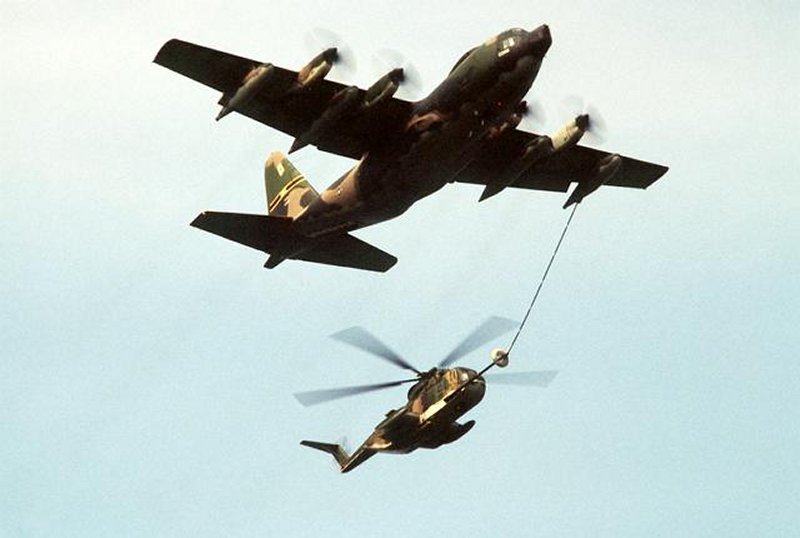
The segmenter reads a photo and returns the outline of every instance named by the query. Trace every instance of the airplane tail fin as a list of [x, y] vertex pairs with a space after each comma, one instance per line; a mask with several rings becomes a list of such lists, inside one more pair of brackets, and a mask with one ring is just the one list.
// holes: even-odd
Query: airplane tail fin
[[284, 154], [276, 150], [268, 156], [265, 165], [265, 184], [268, 214], [272, 216], [294, 218], [300, 215], [319, 195], [315, 190], [305, 179], [302, 173], [294, 167]]
[[304, 440], [299, 444], [306, 446], [331, 454], [336, 460], [342, 473], [348, 472], [361, 463], [376, 453], [374, 450], [364, 448], [363, 446], [354, 452], [352, 456], [348, 455], [341, 445]]

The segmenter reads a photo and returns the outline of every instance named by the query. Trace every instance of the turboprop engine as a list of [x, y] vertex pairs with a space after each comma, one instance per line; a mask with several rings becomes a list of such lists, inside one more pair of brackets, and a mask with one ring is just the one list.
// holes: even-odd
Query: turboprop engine
[[403, 76], [402, 69], [398, 68], [386, 74], [375, 83], [362, 95], [360, 90], [355, 86], [351, 86], [340, 91], [334, 95], [324, 112], [318, 117], [306, 131], [296, 138], [291, 147], [289, 153], [296, 151], [310, 144], [315, 144], [333, 129], [337, 127], [344, 118], [358, 114], [366, 110], [377, 106], [393, 96], [398, 89]]
[[382, 77], [371, 86], [366, 92], [364, 98], [364, 107], [369, 108], [374, 107], [384, 102], [393, 96], [398, 90], [400, 85], [405, 79], [404, 69], [400, 68], [396, 68], [391, 71]]
[[306, 88], [315, 82], [324, 78], [328, 74], [339, 57], [337, 47], [331, 47], [316, 56], [305, 66], [298, 72], [297, 83], [296, 89]]
[[589, 114], [581, 114], [569, 122], [551, 136], [552, 143], [554, 151], [558, 151], [577, 144], [589, 128]]

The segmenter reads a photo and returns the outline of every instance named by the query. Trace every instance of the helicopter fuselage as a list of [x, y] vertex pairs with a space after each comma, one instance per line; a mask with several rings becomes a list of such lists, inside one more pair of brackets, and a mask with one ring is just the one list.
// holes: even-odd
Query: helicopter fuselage
[[450, 369], [434, 369], [426, 373], [421, 380], [410, 388], [406, 405], [398, 409], [390, 410], [383, 421], [377, 425], [373, 432], [341, 467], [342, 472], [347, 472], [378, 452], [406, 454], [420, 448], [435, 448], [457, 440], [472, 428], [474, 420], [461, 425], [457, 420], [482, 400], [486, 389], [485, 380], [469, 368], [458, 367]]

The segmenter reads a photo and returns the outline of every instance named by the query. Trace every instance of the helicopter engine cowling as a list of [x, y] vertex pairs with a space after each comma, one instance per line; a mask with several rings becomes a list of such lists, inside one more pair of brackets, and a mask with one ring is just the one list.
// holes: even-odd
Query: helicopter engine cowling
[[499, 367], [502, 368], [506, 367], [509, 363], [509, 359], [507, 351], [501, 348], [496, 348], [491, 352], [490, 356], [493, 363]]

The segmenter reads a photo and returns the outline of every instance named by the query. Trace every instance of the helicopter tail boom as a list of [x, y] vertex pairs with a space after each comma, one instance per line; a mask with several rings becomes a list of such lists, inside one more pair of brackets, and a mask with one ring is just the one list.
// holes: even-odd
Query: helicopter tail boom
[[330, 453], [336, 460], [342, 473], [346, 473], [365, 461], [365, 460], [375, 454], [374, 450], [364, 448], [363, 446], [354, 452], [352, 456], [348, 455], [344, 448], [340, 445], [306, 440], [302, 440], [300, 444], [306, 446], [325, 452]]

